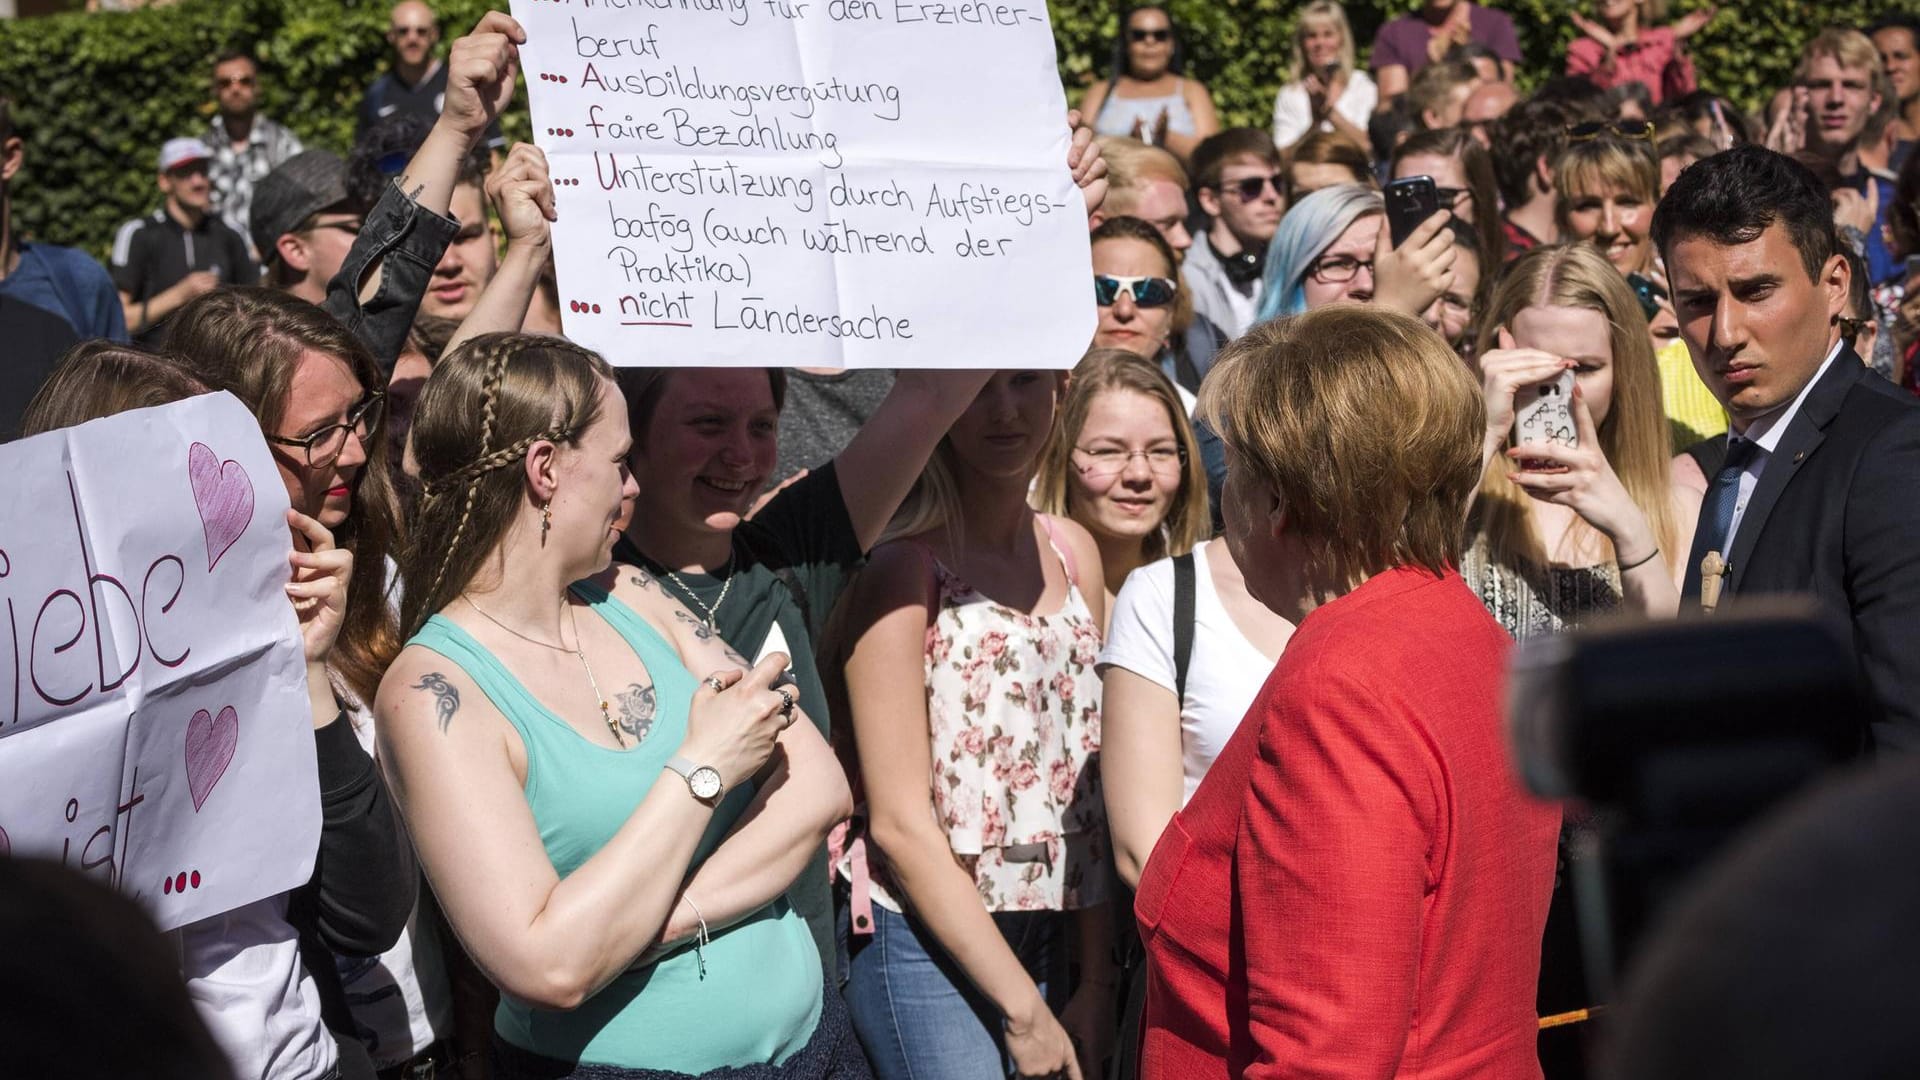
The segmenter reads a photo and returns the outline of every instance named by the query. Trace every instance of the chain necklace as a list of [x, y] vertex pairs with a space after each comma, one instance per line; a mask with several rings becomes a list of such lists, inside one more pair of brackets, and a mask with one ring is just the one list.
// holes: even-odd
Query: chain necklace
[[731, 551], [725, 570], [725, 577], [721, 591], [715, 601], [710, 605], [704, 602], [692, 588], [671, 569], [662, 568], [665, 575], [687, 599], [705, 613], [704, 624], [708, 630], [716, 630], [717, 609], [724, 603], [730, 590], [734, 577], [736, 554]]
[[500, 629], [522, 640], [551, 650], [573, 654], [580, 660], [591, 687], [604, 722], [619, 748], [625, 749], [625, 743], [618, 727], [611, 716], [610, 704], [599, 688], [589, 661], [580, 645], [581, 638], [577, 623], [577, 611], [563, 600], [563, 605], [567, 608], [575, 634], [576, 646], [570, 649], [563, 644], [557, 645], [534, 638], [507, 625], [480, 608], [471, 598], [462, 593], [462, 598], [477, 612]]

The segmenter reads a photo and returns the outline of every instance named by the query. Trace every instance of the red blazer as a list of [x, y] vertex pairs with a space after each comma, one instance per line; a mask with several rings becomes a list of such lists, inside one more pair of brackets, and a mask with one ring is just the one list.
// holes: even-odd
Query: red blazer
[[1141, 1069], [1142, 1080], [1240, 1077], [1537, 1080], [1535, 995], [1542, 936], [1554, 874], [1559, 811], [1525, 794], [1509, 761], [1502, 720], [1505, 659], [1512, 643], [1458, 576], [1399, 569], [1382, 574], [1305, 617], [1247, 716], [1189, 802], [1167, 827], [1142, 874], [1135, 908], [1150, 962]]

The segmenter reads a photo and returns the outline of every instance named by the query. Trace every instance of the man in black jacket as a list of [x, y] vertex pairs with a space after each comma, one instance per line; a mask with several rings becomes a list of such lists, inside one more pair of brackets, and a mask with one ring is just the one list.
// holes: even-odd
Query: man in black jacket
[[1860, 359], [1841, 339], [1840, 316], [1849, 296], [1850, 270], [1838, 247], [1828, 195], [1812, 172], [1792, 158], [1748, 145], [1700, 161], [1678, 178], [1657, 208], [1652, 233], [1665, 258], [1681, 329], [1701, 377], [1730, 413], [1731, 429], [1726, 460], [1711, 479], [1687, 565], [1686, 605], [1700, 597], [1703, 561], [1713, 552], [1725, 597], [1784, 592], [1811, 594], [1846, 619], [1856, 653], [1885, 713], [1874, 734], [1881, 749], [1920, 749], [1920, 520], [1920, 403], [1883, 380], [1869, 377]]

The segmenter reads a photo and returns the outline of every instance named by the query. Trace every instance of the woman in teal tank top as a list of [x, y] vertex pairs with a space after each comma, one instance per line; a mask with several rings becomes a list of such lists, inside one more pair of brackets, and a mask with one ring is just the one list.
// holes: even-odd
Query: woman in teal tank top
[[496, 1077], [695, 1077], [725, 1069], [729, 1077], [867, 1077], [836, 989], [824, 987], [817, 951], [784, 894], [828, 832], [850, 809], [846, 780], [815, 726], [801, 720], [778, 653], [752, 667], [639, 570], [611, 564], [610, 549], [638, 488], [627, 470], [626, 406], [600, 357], [558, 339], [500, 333], [470, 341], [441, 362], [417, 403], [411, 447], [424, 486], [402, 567], [408, 642], [383, 679], [376, 707], [389, 775], [435, 893], [464, 945], [502, 993], [495, 1021]]

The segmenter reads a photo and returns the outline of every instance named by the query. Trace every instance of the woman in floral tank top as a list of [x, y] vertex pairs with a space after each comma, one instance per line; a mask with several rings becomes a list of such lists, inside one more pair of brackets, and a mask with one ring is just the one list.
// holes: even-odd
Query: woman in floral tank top
[[[848, 1001], [857, 1030], [881, 1080], [912, 1074], [915, 1080], [1057, 1074], [1092, 1078], [1111, 1041], [1113, 1025], [1108, 853], [1097, 766], [1100, 732], [1098, 657], [1104, 613], [1097, 548], [1080, 525], [1031, 512], [1025, 497], [1052, 426], [1061, 382], [1055, 372], [998, 372], [955, 424], [841, 608], [847, 702], [866, 800], [864, 836], [857, 830], [839, 857], [850, 903], [843, 927], [852, 941]], [[1070, 995], [1064, 983], [1069, 949], [1074, 950], [1082, 979]]]

